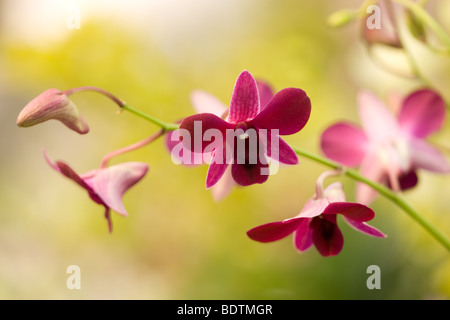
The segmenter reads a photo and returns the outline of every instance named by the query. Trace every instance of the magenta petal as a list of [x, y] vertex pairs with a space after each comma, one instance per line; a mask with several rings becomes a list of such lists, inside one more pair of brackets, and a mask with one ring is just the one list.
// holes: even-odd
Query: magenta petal
[[323, 215], [330, 214], [342, 214], [347, 218], [355, 221], [362, 222], [368, 221], [374, 218], [374, 213], [372, 209], [364, 205], [358, 203], [342, 202], [334, 202], [329, 204], [325, 210], [323, 211]]
[[253, 119], [259, 112], [260, 110], [258, 91], [257, 85], [255, 80], [251, 74], [247, 71], [243, 71], [239, 76], [236, 82], [233, 92], [231, 100], [229, 112], [229, 116], [228, 120], [232, 123], [237, 123]]
[[86, 183], [90, 184], [93, 189], [106, 205], [118, 213], [125, 216], [128, 215], [124, 207], [122, 200], [124, 193], [144, 177], [148, 170], [148, 164], [137, 162], [126, 162], [103, 169], [99, 169], [92, 179], [85, 179]]
[[423, 138], [439, 130], [443, 125], [445, 117], [445, 103], [441, 96], [432, 90], [423, 89], [423, 90], [416, 91], [408, 96], [404, 101], [399, 116], [399, 122], [402, 129], [412, 135], [418, 138]]
[[331, 126], [324, 131], [321, 137], [321, 148], [325, 155], [329, 158], [348, 166], [356, 166], [360, 164], [365, 154], [368, 145], [368, 141], [363, 131], [359, 128], [351, 124], [345, 123], [338, 123]]
[[[179, 133], [184, 146], [189, 150], [199, 153], [204, 151], [210, 144], [218, 143], [223, 145], [226, 135], [226, 129], [234, 129], [234, 125], [229, 123], [217, 116], [209, 113], [204, 113], [202, 114], [196, 114], [188, 117], [183, 120], [179, 127], [180, 133]], [[209, 131], [221, 135], [223, 141], [208, 141], [204, 139], [205, 133]]]
[[344, 220], [352, 227], [357, 230], [368, 235], [376, 237], [380, 237], [382, 238], [387, 236], [380, 231], [372, 226], [369, 225], [364, 222], [356, 221], [348, 218], [344, 216]]
[[72, 180], [88, 191], [91, 194], [95, 194], [95, 192], [85, 181], [85, 180], [80, 177], [69, 165], [64, 162], [60, 161], [56, 161], [56, 165], [60, 173], [61, 173], [68, 178]]
[[299, 224], [301, 219], [291, 219], [289, 220], [269, 223], [254, 228], [248, 231], [247, 232], [248, 237], [253, 240], [266, 243], [267, 242], [271, 242], [279, 240], [289, 235], [296, 230]]
[[208, 169], [206, 181], [206, 188], [208, 189], [214, 186], [221, 179], [225, 172], [229, 164], [227, 160], [226, 150], [220, 150], [220, 149], [215, 151], [209, 167]]
[[203, 154], [194, 152], [191, 151], [184, 146], [180, 139], [179, 130], [175, 130], [167, 133], [165, 139], [165, 144], [167, 148], [171, 155], [173, 161], [188, 166], [194, 165], [198, 165], [203, 163]]
[[[260, 136], [266, 145], [267, 151], [266, 149], [267, 156], [281, 163], [291, 165], [295, 165], [299, 163], [297, 155], [287, 142], [277, 135], [273, 135], [267, 132], [267, 137], [261, 137], [264, 135], [260, 135]], [[273, 145], [273, 140], [278, 142], [278, 146]]]
[[305, 251], [311, 247], [313, 243], [313, 231], [309, 226], [310, 223], [312, 219], [306, 218], [301, 218], [298, 226], [294, 234], [294, 244], [297, 249], [301, 252]]
[[280, 135], [288, 135], [293, 134], [301, 130], [307, 122], [309, 118], [311, 110], [311, 106], [310, 99], [303, 90], [296, 88], [287, 88], [278, 92], [267, 105], [249, 124], [261, 129], [278, 129]]
[[272, 88], [266, 83], [264, 81], [258, 80], [256, 81], [257, 85], [259, 94], [260, 104], [260, 110], [263, 110], [267, 105], [273, 97], [274, 95]]
[[[402, 172], [398, 178], [398, 182], [401, 190], [407, 190], [417, 185], [418, 181], [418, 177], [415, 171], [416, 170], [411, 170], [407, 172]], [[392, 189], [391, 183], [390, 183], [388, 179], [387, 186]]]
[[255, 164], [245, 164], [233, 163], [231, 170], [232, 176], [236, 183], [242, 186], [247, 186], [258, 183], [259, 184], [266, 182], [268, 179], [269, 166], [267, 162], [263, 162], [259, 161]]
[[313, 230], [313, 242], [320, 254], [325, 257], [329, 256], [333, 256], [339, 254], [343, 247], [343, 236], [341, 232], [336, 223], [336, 216], [333, 216], [334, 219], [327, 219], [315, 218], [311, 221], [310, 226]]

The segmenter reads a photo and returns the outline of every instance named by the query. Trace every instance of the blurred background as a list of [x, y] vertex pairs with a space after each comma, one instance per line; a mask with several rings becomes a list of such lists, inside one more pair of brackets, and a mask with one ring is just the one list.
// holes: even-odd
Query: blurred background
[[[193, 113], [189, 94], [196, 89], [206, 90], [228, 104], [236, 78], [243, 69], [270, 83], [276, 91], [290, 86], [305, 89], [312, 101], [312, 115], [306, 127], [297, 134], [286, 138], [291, 144], [319, 153], [320, 132], [338, 120], [358, 121], [356, 110], [356, 93], [363, 88], [374, 91], [384, 99], [392, 91], [405, 94], [422, 85], [420, 81], [397, 76], [374, 62], [361, 38], [359, 22], [340, 28], [327, 26], [327, 17], [336, 10], [359, 7], [361, 1], [252, 0], [240, 1], [177, 0], [119, 1], [0, 0], [0, 299], [450, 299], [450, 254], [412, 219], [387, 200], [379, 197], [371, 206], [377, 214], [371, 224], [389, 236], [384, 239], [372, 238], [355, 231], [339, 220], [346, 244], [337, 257], [322, 258], [314, 248], [300, 255], [294, 248], [291, 237], [267, 245], [247, 239], [246, 231], [258, 225], [295, 216], [314, 193], [314, 181], [326, 168], [307, 159], [300, 159], [300, 165], [282, 168], [263, 185], [234, 189], [226, 199], [217, 203], [205, 188], [206, 166], [187, 168], [173, 164], [162, 140], [136, 151], [113, 158], [111, 164], [127, 161], [143, 161], [151, 166], [147, 176], [124, 195], [124, 203], [130, 215], [125, 218], [113, 212], [114, 233], [108, 233], [102, 207], [91, 201], [84, 190], [55, 172], [45, 162], [41, 152], [44, 147], [51, 159], [65, 160], [79, 173], [97, 168], [104, 154], [142, 139], [157, 131], [157, 127], [127, 112], [118, 114], [116, 105], [97, 93], [85, 92], [71, 96], [92, 129], [87, 135], [79, 135], [53, 120], [27, 129], [16, 127], [17, 114], [30, 100], [48, 88], [66, 89], [88, 85], [97, 86], [110, 91], [136, 108], [165, 121], [175, 121]], [[450, 214], [446, 197], [450, 186], [450, 177], [419, 172], [419, 186], [404, 195], [414, 206], [450, 237]], [[418, 43], [412, 43], [422, 70], [437, 89], [450, 99], [450, 59], [437, 56]], [[450, 8], [448, 1], [430, 1], [430, 10], [448, 31]], [[81, 290], [69, 290], [66, 285], [69, 265], [78, 265], [81, 271]], [[381, 271], [381, 289], [369, 290], [366, 285], [369, 265], [378, 265]], [[433, 142], [449, 152], [449, 126], [447, 121], [444, 130], [432, 136]], [[340, 177], [350, 201], [354, 200], [354, 181]]]

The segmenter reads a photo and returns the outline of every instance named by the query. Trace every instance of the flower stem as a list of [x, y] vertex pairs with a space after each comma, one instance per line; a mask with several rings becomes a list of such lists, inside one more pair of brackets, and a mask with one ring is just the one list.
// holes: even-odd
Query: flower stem
[[343, 167], [342, 165], [323, 157], [297, 147], [291, 147], [297, 154], [305, 157], [329, 167], [335, 169], [341, 169], [343, 174], [352, 179], [366, 184], [371, 187], [390, 200], [405, 212], [425, 229], [439, 242], [450, 252], [450, 240], [416, 210], [400, 195], [395, 193], [387, 187], [381, 184], [368, 179], [355, 170]]
[[172, 131], [178, 129], [179, 125], [170, 123], [167, 123], [149, 115], [143, 112], [133, 108], [125, 102], [114, 95], [108, 91], [98, 87], [92, 86], [85, 86], [66, 90], [64, 93], [68, 96], [74, 93], [85, 91], [92, 91], [100, 93], [104, 95], [116, 103], [122, 110], [126, 110], [140, 117], [149, 121], [163, 129], [165, 131]]
[[392, 0], [395, 2], [403, 6], [411, 11], [419, 20], [430, 28], [435, 34], [447, 49], [450, 49], [450, 36], [446, 32], [432, 16], [424, 9], [422, 4], [410, 1], [411, 0]]
[[106, 168], [109, 160], [114, 157], [140, 148], [145, 146], [152, 142], [163, 135], [165, 132], [164, 128], [151, 136], [144, 139], [133, 144], [117, 150], [113, 151], [109, 153], [104, 156], [101, 163], [100, 168]]
[[122, 107], [123, 110], [126, 110], [146, 120], [147, 120], [160, 127], [165, 131], [171, 131], [179, 129], [179, 125], [174, 123], [168, 123], [160, 120], [141, 111], [133, 108], [129, 105], [125, 103]]
[[92, 86], [82, 86], [84, 87], [73, 88], [65, 91], [64, 93], [68, 96], [74, 93], [80, 92], [83, 91], [92, 91], [100, 93], [104, 95], [114, 101], [119, 107], [124, 107], [122, 106], [126, 103], [125, 102], [119, 99], [119, 98], [112, 94], [108, 91], [98, 87]]

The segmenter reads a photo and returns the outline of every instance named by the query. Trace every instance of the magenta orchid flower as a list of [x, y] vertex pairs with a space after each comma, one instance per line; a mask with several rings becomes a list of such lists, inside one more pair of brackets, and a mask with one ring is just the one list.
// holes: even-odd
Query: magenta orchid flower
[[[170, 132], [166, 136], [166, 145], [171, 154], [174, 162], [190, 166], [190, 165], [204, 163], [208, 155], [192, 152], [188, 148], [184, 147], [180, 139], [179, 133], [178, 129]], [[197, 114], [206, 113], [210, 113], [227, 120], [228, 112], [228, 108], [224, 103], [214, 96], [207, 92], [200, 90], [195, 90], [191, 95], [191, 101]], [[225, 198], [231, 191], [236, 184], [231, 173], [231, 166], [229, 166], [223, 175], [215, 185], [210, 188], [214, 200], [219, 201]], [[259, 94], [260, 106], [261, 110], [265, 108], [268, 103], [273, 97], [273, 91], [269, 84], [258, 79], [256, 82]], [[191, 155], [185, 158], [185, 154]], [[188, 159], [187, 163], [185, 163], [184, 159]]]
[[17, 125], [20, 127], [28, 127], [53, 119], [60, 121], [69, 128], [81, 134], [86, 134], [89, 130], [89, 128], [82, 116], [79, 113], [75, 105], [68, 97], [65, 93], [57, 89], [48, 89], [28, 103], [19, 114], [17, 121]]
[[[368, 91], [361, 91], [358, 97], [358, 105], [362, 128], [346, 122], [339, 122], [325, 130], [321, 138], [321, 148], [326, 156], [347, 166], [360, 166], [361, 173], [369, 179], [386, 185], [396, 191], [404, 190], [414, 187], [417, 183], [418, 179], [416, 171], [422, 169], [437, 173], [450, 173], [450, 166], [443, 154], [424, 139], [441, 128], [445, 117], [445, 104], [443, 100], [436, 92], [426, 89], [413, 92], [401, 102], [398, 113], [395, 115], [386, 108], [382, 101]], [[366, 204], [370, 203], [376, 196], [376, 191], [364, 184], [358, 182], [357, 189], [357, 201]]]
[[307, 201], [300, 214], [292, 218], [281, 221], [268, 223], [254, 228], [248, 231], [247, 234], [252, 240], [265, 243], [277, 241], [286, 237], [293, 233], [294, 235], [294, 245], [298, 251], [303, 252], [307, 250], [314, 244], [319, 253], [323, 256], [333, 256], [339, 254], [343, 248], [344, 240], [342, 233], [339, 228], [337, 222], [337, 215], [341, 214], [346, 222], [352, 227], [368, 235], [376, 237], [385, 237], [385, 235], [377, 229], [367, 224], [366, 222], [372, 220], [374, 216], [373, 210], [363, 204], [346, 202], [341, 182], [337, 182], [330, 184], [324, 191], [321, 183], [318, 181], [318, 193], [312, 198]]
[[109, 232], [112, 232], [112, 222], [110, 214], [111, 209], [123, 216], [129, 216], [122, 201], [122, 198], [126, 191], [142, 179], [148, 171], [148, 165], [140, 162], [128, 162], [115, 165], [109, 167], [92, 170], [83, 174], [79, 175], [67, 164], [61, 161], [52, 162], [44, 151], [44, 156], [48, 164], [55, 170], [75, 182], [87, 191], [91, 199], [96, 203], [104, 206], [105, 210], [105, 217], [108, 223]]
[[[294, 151], [279, 135], [292, 135], [301, 130], [309, 119], [311, 107], [309, 98], [303, 90], [295, 88], [286, 88], [275, 94], [265, 107], [261, 109], [260, 98], [256, 81], [248, 71], [243, 71], [239, 76], [234, 87], [229, 110], [226, 120], [212, 113], [202, 113], [189, 116], [182, 121], [180, 128], [185, 133], [182, 140], [186, 147], [193, 152], [199, 153], [212, 152], [212, 157], [207, 174], [206, 187], [211, 188], [222, 178], [230, 164], [231, 176], [238, 185], [245, 186], [265, 182], [268, 178], [269, 165], [266, 156], [270, 157], [276, 154], [279, 162], [287, 164], [298, 164], [298, 159]], [[214, 135], [214, 142], [205, 138], [211, 130], [220, 135]], [[230, 137], [236, 142], [230, 149]], [[196, 141], [200, 141], [200, 150], [196, 149]], [[272, 147], [274, 141], [279, 145], [276, 149]], [[235, 147], [243, 143], [244, 147], [240, 149]], [[236, 132], [241, 132], [237, 137]], [[208, 149], [213, 145], [213, 150]], [[193, 138], [194, 143], [190, 144]]]

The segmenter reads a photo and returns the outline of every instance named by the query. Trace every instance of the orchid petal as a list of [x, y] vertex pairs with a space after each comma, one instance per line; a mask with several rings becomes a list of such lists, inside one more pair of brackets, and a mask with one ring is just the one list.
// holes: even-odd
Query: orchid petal
[[311, 103], [309, 98], [303, 90], [296, 88], [287, 88], [277, 92], [265, 108], [251, 121], [248, 123], [259, 129], [278, 129], [280, 135], [288, 135], [293, 134], [301, 130], [307, 122], [309, 118], [311, 110]]
[[296, 230], [299, 224], [301, 219], [293, 219], [288, 221], [284, 221], [274, 222], [266, 224], [253, 228], [247, 232], [248, 237], [256, 241], [263, 242], [263, 243], [276, 241], [286, 237], [292, 233]]
[[126, 191], [142, 179], [148, 171], [148, 164], [137, 162], [126, 162], [109, 167], [104, 169], [100, 169], [90, 181], [92, 187], [98, 196], [103, 200], [106, 205], [118, 213], [124, 216], [128, 215], [122, 201], [122, 197]]
[[227, 160], [226, 148], [222, 149], [219, 149], [215, 151], [208, 169], [206, 181], [206, 188], [208, 189], [214, 186], [223, 176], [229, 164]]
[[389, 111], [381, 100], [371, 92], [363, 90], [358, 95], [358, 108], [362, 126], [367, 138], [374, 143], [384, 142], [387, 139], [398, 137], [400, 133], [400, 128], [393, 114]]
[[191, 102], [193, 106], [196, 113], [211, 113], [219, 117], [221, 117], [227, 111], [227, 106], [223, 103], [217, 98], [213, 95], [204, 91], [200, 90], [196, 90], [191, 93]]
[[329, 204], [329, 201], [325, 198], [321, 198], [317, 199], [313, 198], [307, 201], [302, 210], [295, 218], [311, 218], [316, 217], [322, 214], [323, 212]]
[[424, 138], [440, 129], [444, 123], [445, 117], [445, 103], [441, 96], [432, 90], [425, 89], [416, 91], [411, 94], [404, 100], [399, 116], [399, 123], [403, 131], [404, 131], [418, 138]]
[[341, 232], [336, 223], [336, 216], [334, 216], [334, 219], [324, 219], [316, 218], [311, 221], [310, 226], [313, 230], [313, 242], [320, 254], [325, 257], [337, 255], [341, 251], [343, 247], [343, 236]]
[[332, 183], [324, 189], [324, 193], [323, 191], [325, 197], [330, 203], [335, 202], [344, 202], [346, 201], [346, 197], [344, 192], [342, 183], [338, 181]]
[[[363, 160], [360, 168], [361, 174], [370, 180], [380, 183], [386, 183], [387, 173], [386, 169], [380, 161], [376, 153], [368, 153]], [[377, 194], [376, 190], [369, 186], [363, 183], [358, 182], [356, 189], [356, 198], [357, 202], [366, 205], [372, 202], [375, 198]]]
[[260, 110], [263, 110], [267, 105], [273, 97], [274, 95], [273, 91], [270, 85], [263, 81], [259, 80], [256, 81], [257, 85], [259, 94], [260, 104]]
[[383, 238], [387, 236], [374, 227], [369, 225], [364, 222], [356, 221], [345, 216], [344, 215], [344, 220], [352, 227], [357, 230], [361, 232], [371, 236]]
[[411, 156], [412, 166], [417, 168], [421, 168], [430, 171], [438, 173], [450, 173], [450, 164], [442, 153], [434, 147], [424, 140], [418, 139], [411, 139], [410, 142], [411, 150], [410, 148]]
[[[200, 153], [204, 152], [205, 149], [212, 144], [223, 144], [226, 137], [226, 129], [234, 129], [235, 126], [215, 115], [207, 113], [202, 114], [194, 114], [184, 119], [180, 125], [180, 131], [181, 139], [185, 147], [193, 152]], [[213, 131], [222, 136], [222, 141], [208, 141], [204, 138], [207, 131]], [[187, 137], [191, 139], [186, 139]]]
[[327, 157], [333, 160], [352, 167], [360, 164], [366, 152], [368, 144], [368, 141], [366, 136], [362, 130], [351, 124], [342, 122], [331, 126], [324, 131], [321, 137], [321, 149]]
[[[267, 156], [281, 163], [292, 165], [296, 165], [299, 161], [297, 155], [287, 142], [277, 135], [273, 134], [268, 131], [267, 134], [262, 134], [260, 129], [259, 134], [260, 138], [266, 146], [266, 152]], [[277, 141], [277, 148], [272, 145], [273, 141]]]
[[230, 105], [229, 116], [228, 120], [232, 123], [238, 124], [237, 123], [253, 119], [260, 111], [259, 98], [258, 94], [258, 90], [256, 82], [252, 75], [247, 71], [243, 71], [239, 76], [236, 82], [233, 92]]
[[301, 252], [305, 251], [311, 247], [313, 243], [313, 231], [309, 226], [310, 223], [312, 219], [307, 218], [306, 218], [299, 219], [300, 223], [298, 224], [297, 228], [294, 233], [294, 244], [297, 249]]
[[179, 131], [178, 129], [167, 133], [165, 139], [165, 144], [171, 155], [172, 159], [178, 163], [188, 166], [192, 166], [202, 164], [204, 161], [202, 153], [194, 152], [190, 151], [189, 149], [185, 147], [180, 138]]
[[232, 176], [231, 171], [231, 166], [227, 166], [226, 170], [218, 182], [211, 187], [212, 196], [215, 201], [220, 201], [224, 199], [231, 191], [235, 185], [235, 182]]
[[267, 168], [264, 172], [269, 172], [268, 168], [269, 166], [267, 162], [258, 161], [256, 164], [243, 164], [233, 163], [231, 169], [232, 177], [236, 183], [242, 186], [247, 186], [258, 183], [259, 184], [266, 182], [268, 179], [268, 174], [263, 173], [263, 169]]
[[332, 214], [336, 215], [337, 214], [341, 214], [347, 218], [357, 222], [363, 222], [371, 220], [375, 215], [372, 209], [364, 205], [358, 203], [342, 202], [333, 202], [328, 205], [324, 211], [322, 215]]

